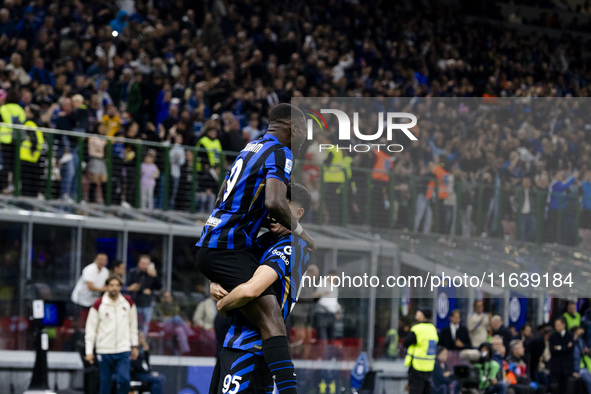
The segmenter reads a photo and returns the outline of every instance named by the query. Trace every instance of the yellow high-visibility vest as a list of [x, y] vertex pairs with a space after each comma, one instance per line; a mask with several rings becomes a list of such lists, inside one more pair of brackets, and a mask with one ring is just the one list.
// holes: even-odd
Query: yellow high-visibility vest
[[[17, 124], [23, 125], [26, 121], [26, 117], [24, 109], [20, 105], [12, 103], [4, 105], [0, 107], [0, 116], [2, 123]], [[0, 129], [0, 143], [7, 144], [11, 144], [13, 137], [13, 127], [3, 126]]]
[[574, 327], [580, 327], [581, 325], [581, 317], [579, 313], [577, 312], [576, 311], [574, 316], [572, 316], [567, 312], [566, 311], [563, 315], [566, 321], [568, 331], [569, 330], [570, 330]]
[[332, 153], [332, 159], [331, 164], [324, 169], [323, 179], [324, 183], [341, 183], [341, 184], [345, 182], [345, 171], [346, 173], [344, 157], [342, 151], [333, 146], [327, 151]]
[[[222, 147], [219, 139], [212, 140], [208, 137], [204, 135], [198, 142], [196, 146], [198, 148], [202, 147], [206, 150], [208, 158], [209, 163], [211, 167], [216, 167], [220, 162], [220, 158], [222, 150]], [[202, 164], [198, 159], [197, 164], [197, 171], [202, 171]]]
[[430, 323], [419, 323], [411, 328], [411, 332], [414, 332], [417, 340], [416, 344], [409, 346], [405, 361], [405, 366], [411, 367], [417, 371], [425, 372], [429, 372], [433, 371], [436, 359], [436, 354], [438, 339], [437, 331], [434, 325]]
[[[44, 138], [43, 134], [40, 130], [36, 129], [35, 134], [37, 139], [36, 146], [33, 147], [32, 142], [28, 135], [25, 133], [25, 138], [21, 141], [20, 152], [20, 160], [34, 163], [38, 162], [44, 147]], [[38, 126], [32, 121], [30, 120], [25, 123], [25, 126], [34, 127], [36, 128]]]

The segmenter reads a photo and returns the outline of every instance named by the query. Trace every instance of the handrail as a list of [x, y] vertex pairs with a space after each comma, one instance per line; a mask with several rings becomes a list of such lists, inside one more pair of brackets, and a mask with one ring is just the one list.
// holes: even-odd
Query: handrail
[[[344, 181], [334, 196], [326, 186], [325, 176], [327, 165], [297, 159], [293, 174], [294, 181], [302, 182], [302, 165], [314, 166], [319, 169], [319, 208], [314, 221], [319, 224], [354, 225], [376, 226], [372, 219], [382, 216], [379, 226], [386, 229], [407, 228], [413, 231], [420, 231], [421, 220], [424, 226], [433, 227], [426, 230], [455, 237], [464, 233], [465, 219], [470, 223], [469, 233], [476, 235], [486, 233], [491, 237], [504, 238], [503, 221], [505, 216], [511, 216], [516, 223], [516, 232], [518, 240], [522, 231], [522, 200], [520, 187], [488, 184], [456, 180], [449, 194], [455, 194], [456, 202], [450, 202], [439, 198], [439, 183], [433, 174], [425, 176], [398, 174], [380, 169], [351, 167], [330, 164], [331, 172], [340, 167], [344, 174]], [[103, 202], [108, 205], [115, 203], [114, 193], [121, 185], [115, 185], [114, 143], [124, 143], [135, 147], [134, 164], [127, 169], [132, 172], [126, 175], [136, 182], [126, 186], [136, 193], [129, 202], [136, 208], [140, 208], [141, 165], [144, 154], [144, 147], [158, 148], [164, 155], [161, 168], [160, 189], [154, 192], [159, 203], [158, 207], [164, 210], [171, 209], [171, 173], [172, 165], [169, 154], [172, 144], [46, 128], [0, 123], [0, 127], [4, 126], [23, 131], [40, 131], [47, 135], [45, 145], [52, 148], [45, 151], [47, 177], [43, 190], [46, 199], [51, 199], [53, 190], [52, 170], [54, 155], [54, 143], [56, 136], [65, 136], [78, 138], [77, 151], [80, 159], [76, 168], [77, 192], [73, 197], [79, 202], [83, 199], [82, 187], [83, 179], [82, 162], [83, 144], [79, 142], [89, 138], [98, 138], [107, 142], [105, 149], [105, 163], [108, 176]], [[580, 227], [581, 195], [571, 196], [549, 191], [531, 190], [531, 213], [535, 218], [535, 233], [532, 241], [537, 243], [550, 242], [565, 243], [573, 245], [579, 242], [577, 234], [572, 234], [572, 228]], [[198, 209], [196, 201], [200, 173], [196, 169], [198, 152], [208, 152], [204, 147], [182, 145], [183, 149], [193, 153], [189, 171], [190, 185], [183, 184], [184, 190], [190, 197], [183, 210], [194, 212]], [[383, 194], [388, 206], [382, 215], [376, 214], [375, 197], [373, 176], [376, 172], [389, 174], [390, 181]], [[20, 133], [15, 133], [15, 180], [14, 195], [18, 197], [21, 193], [21, 176], [20, 145], [24, 139]], [[226, 159], [236, 156], [238, 152], [222, 151], [218, 170], [218, 188], [222, 183], [227, 166]], [[327, 219], [328, 205], [340, 204], [342, 216]], [[431, 202], [423, 195], [425, 187], [433, 187]], [[350, 208], [354, 205], [363, 210], [361, 217], [356, 217]], [[559, 209], [549, 210], [548, 202], [552, 198]], [[468, 219], [464, 217], [470, 213], [465, 211], [470, 204], [475, 212]], [[471, 197], [469, 202], [463, 199], [468, 192]], [[568, 204], [571, 212], [567, 214], [564, 206]], [[512, 198], [511, 207], [505, 203]], [[431, 181], [435, 181], [433, 186], [427, 186]], [[407, 209], [400, 209], [401, 204]], [[398, 187], [405, 186], [404, 190]], [[123, 202], [126, 196], [122, 195]]]

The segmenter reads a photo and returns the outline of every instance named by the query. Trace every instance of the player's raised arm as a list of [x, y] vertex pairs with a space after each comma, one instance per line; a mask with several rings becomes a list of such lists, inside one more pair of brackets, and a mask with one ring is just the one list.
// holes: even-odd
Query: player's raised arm
[[299, 236], [307, 242], [309, 250], [313, 252], [318, 249], [308, 233], [306, 233], [298, 222], [293, 216], [289, 207], [286, 197], [287, 187], [284, 182], [276, 178], [267, 178], [267, 183], [265, 189], [265, 206], [270, 212], [272, 217], [285, 227], [289, 229], [295, 234]]

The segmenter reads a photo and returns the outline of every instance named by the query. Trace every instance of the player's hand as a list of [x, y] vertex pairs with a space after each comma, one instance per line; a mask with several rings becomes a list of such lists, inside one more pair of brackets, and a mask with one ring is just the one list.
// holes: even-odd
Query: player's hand
[[135, 360], [137, 359], [139, 354], [138, 352], [138, 348], [136, 347], [132, 347], [131, 352], [131, 360]]
[[94, 364], [94, 354], [87, 354], [86, 356], [85, 354], [85, 359], [88, 363], [93, 364]]
[[301, 237], [308, 245], [307, 244], [307, 248], [310, 253], [314, 253], [317, 249], [317, 247], [315, 243], [310, 236], [305, 230], [303, 233], [302, 231]]
[[221, 299], [227, 295], [228, 295], [228, 292], [219, 284], [214, 282], [210, 282], [210, 294], [214, 299], [219, 301]]
[[220, 299], [216, 304], [216, 308], [218, 312], [221, 316], [225, 318], [228, 317], [227, 311], [224, 307]]

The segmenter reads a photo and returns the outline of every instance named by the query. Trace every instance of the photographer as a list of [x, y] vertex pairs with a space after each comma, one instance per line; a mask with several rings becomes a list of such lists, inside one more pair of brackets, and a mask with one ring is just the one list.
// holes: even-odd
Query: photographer
[[480, 378], [480, 382], [479, 389], [485, 394], [491, 394], [495, 393], [502, 394], [507, 394], [507, 386], [505, 383], [497, 381], [497, 377], [501, 367], [497, 362], [492, 360], [492, 346], [488, 343], [482, 343], [477, 350], [480, 352], [480, 360], [474, 365], [479, 370]]

